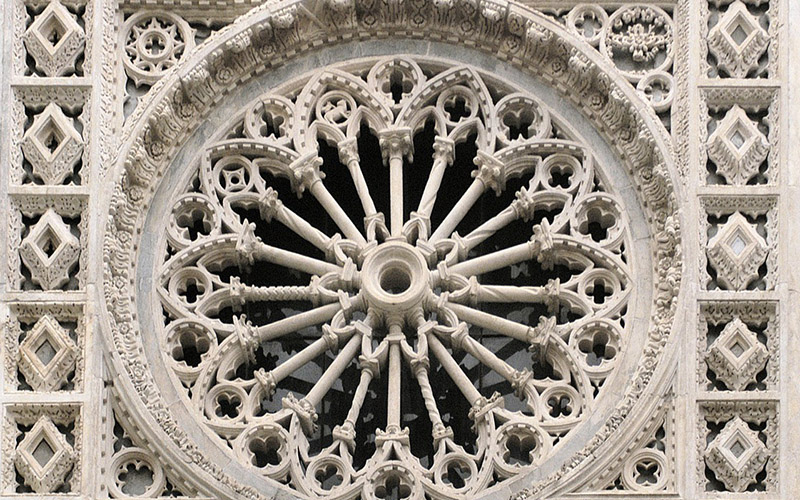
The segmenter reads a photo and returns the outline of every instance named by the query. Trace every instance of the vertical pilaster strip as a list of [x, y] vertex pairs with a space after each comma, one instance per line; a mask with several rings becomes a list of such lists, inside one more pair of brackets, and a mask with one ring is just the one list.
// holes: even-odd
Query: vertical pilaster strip
[[800, 23], [800, 2], [792, 0], [781, 0], [781, 9], [779, 37], [781, 45], [779, 66], [783, 87], [780, 98], [782, 113], [780, 118], [781, 148], [780, 160], [781, 170], [781, 200], [780, 209], [785, 216], [781, 218], [781, 264], [786, 271], [779, 283], [782, 307], [779, 348], [781, 355], [780, 369], [783, 376], [780, 393], [781, 454], [781, 498], [791, 498], [800, 488], [797, 459], [800, 454], [800, 434], [797, 430], [797, 416], [800, 412], [800, 386], [797, 382], [797, 377], [800, 372], [800, 309], [800, 265], [800, 247], [797, 236], [800, 232], [800, 162], [797, 158], [800, 142], [800, 108], [797, 104], [800, 97], [800, 67], [797, 63], [800, 57], [800, 30], [791, 27]]
[[[678, 169], [681, 174], [679, 189], [683, 190], [685, 199], [690, 201], [689, 214], [682, 222], [686, 225], [683, 234], [684, 255], [696, 255], [702, 248], [698, 238], [697, 215], [700, 211], [696, 198], [697, 183], [690, 180], [698, 178], [698, 130], [700, 126], [696, 113], [692, 112], [698, 107], [698, 90], [695, 84], [699, 78], [701, 37], [697, 19], [702, 16], [699, 2], [688, 0], [678, 1], [676, 20], [679, 38], [676, 42], [683, 50], [678, 50], [676, 58], [676, 83], [678, 94], [673, 110], [673, 139]], [[696, 394], [697, 386], [693, 367], [697, 364], [693, 329], [687, 326], [678, 333], [685, 338], [680, 342], [682, 353], [678, 367], [678, 392], [682, 397], [677, 404], [688, 418], [677, 419], [676, 435], [684, 437], [678, 440], [684, 445], [677, 447], [677, 488], [684, 498], [697, 498], [696, 481], [686, 479], [693, 477], [697, 459], [694, 449], [696, 426], [692, 424], [696, 419]], [[686, 316], [687, 320], [697, 316], [698, 279], [696, 266], [685, 265], [683, 279], [687, 296], [684, 302], [690, 306]]]
[[92, 445], [87, 447], [86, 468], [89, 473], [86, 477], [86, 490], [98, 499], [108, 495], [103, 483], [107, 473], [108, 455], [103, 453], [106, 440], [114, 437], [106, 435], [108, 430], [105, 421], [109, 410], [104, 380], [104, 350], [98, 314], [103, 292], [102, 233], [108, 215], [104, 210], [105, 182], [111, 173], [119, 130], [118, 122], [119, 70], [117, 44], [118, 17], [116, 0], [89, 0], [95, 6], [92, 22], [91, 54], [92, 84], [91, 114], [94, 125], [92, 130], [91, 149], [89, 214], [92, 230], [89, 240], [90, 261], [99, 264], [92, 266], [87, 277], [87, 313], [91, 334], [87, 336], [87, 370], [86, 385], [88, 397], [86, 402], [87, 414], [84, 440]]
[[[689, 177], [696, 208], [699, 265], [691, 265], [699, 273], [693, 282], [697, 294], [693, 304], [697, 323], [694, 352], [696, 367], [694, 418], [696, 423], [695, 479], [686, 493], [688, 498], [716, 498], [722, 491], [744, 495], [755, 476], [765, 470], [767, 476], [760, 480], [768, 498], [793, 498], [794, 485], [785, 483], [795, 465], [787, 453], [786, 441], [792, 431], [785, 408], [786, 393], [792, 383], [786, 376], [788, 324], [796, 314], [788, 301], [789, 286], [797, 276], [797, 253], [790, 255], [791, 234], [796, 230], [787, 194], [793, 184], [786, 163], [787, 142], [786, 119], [786, 4], [783, 0], [718, 2], [702, 0], [695, 25], [700, 30], [690, 47], [699, 71], [693, 87], [695, 126], [692, 140], [698, 141], [693, 162], [694, 174]], [[765, 380], [752, 383], [732, 381], [706, 362], [730, 347], [742, 348], [731, 340], [739, 333], [768, 349]], [[753, 165], [761, 169], [760, 160], [748, 161], [718, 153], [735, 147], [744, 156], [747, 150], [737, 142], [741, 138], [769, 142], [766, 172], [753, 173]], [[723, 456], [737, 446], [764, 448], [769, 461], [742, 470], [725, 463]], [[728, 269], [711, 255], [725, 249], [733, 250], [738, 267]], [[734, 434], [736, 428], [756, 421], [767, 427], [761, 431], [745, 430], [741, 442], [724, 438]], [[729, 245], [745, 242], [764, 246], [766, 253], [748, 254]], [[751, 367], [742, 364], [738, 376], [748, 378]], [[767, 324], [766, 330], [750, 331], [753, 323]], [[754, 267], [760, 270], [753, 282], [748, 275]], [[768, 46], [750, 42], [759, 37], [768, 41]], [[750, 232], [750, 236], [736, 236], [736, 228]], [[737, 33], [757, 34], [742, 41]], [[713, 482], [705, 476], [709, 468], [717, 481]], [[726, 52], [727, 44], [736, 43], [736, 50]], [[724, 243], [722, 233], [735, 236]], [[767, 232], [763, 237], [756, 234], [756, 229]], [[707, 430], [710, 421], [718, 430]], [[705, 130], [711, 123], [714, 133]], [[742, 356], [757, 357], [746, 351]], [[706, 376], [709, 369], [716, 378]], [[712, 323], [717, 331], [709, 333]], [[721, 33], [733, 41], [727, 43]], [[760, 276], [765, 265], [767, 275]], [[764, 335], [765, 345], [757, 336]], [[683, 373], [691, 374], [690, 366]]]

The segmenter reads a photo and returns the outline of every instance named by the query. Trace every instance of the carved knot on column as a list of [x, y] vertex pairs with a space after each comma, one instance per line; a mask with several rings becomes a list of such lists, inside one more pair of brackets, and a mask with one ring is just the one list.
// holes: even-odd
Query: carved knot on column
[[281, 208], [283, 204], [278, 198], [278, 192], [271, 187], [268, 187], [258, 201], [260, 216], [261, 214], [262, 219], [269, 223]]
[[312, 152], [301, 157], [294, 161], [289, 167], [293, 173], [293, 177], [290, 179], [292, 183], [292, 188], [297, 194], [299, 199], [303, 193], [306, 189], [310, 189], [316, 183], [325, 178], [325, 174], [319, 169], [323, 162], [316, 152]]
[[545, 296], [545, 303], [549, 313], [554, 315], [557, 314], [560, 308], [560, 278], [553, 279], [549, 279], [544, 288]]
[[466, 323], [460, 322], [452, 331], [450, 335], [451, 344], [452, 344], [454, 348], [461, 350], [465, 348], [464, 346], [465, 342], [469, 337], [469, 329]]
[[433, 157], [434, 161], [439, 161], [451, 166], [454, 160], [455, 144], [452, 139], [436, 136], [434, 140], [433, 148], [434, 150]]
[[247, 290], [247, 286], [241, 283], [241, 278], [237, 276], [232, 276], [230, 279], [230, 297], [233, 310], [239, 312], [246, 302], [246, 298], [245, 295]]
[[554, 263], [553, 256], [553, 237], [548, 220], [545, 218], [538, 224], [533, 227], [533, 235], [529, 243], [531, 251], [531, 257], [536, 256], [538, 262], [542, 264], [543, 269], [547, 270], [552, 269]]
[[499, 197], [505, 187], [506, 178], [505, 177], [505, 167], [503, 163], [491, 155], [483, 151], [479, 150], [473, 162], [478, 168], [471, 173], [472, 177], [477, 179], [483, 183], [484, 188], [492, 188]]
[[237, 238], [235, 249], [239, 267], [246, 269], [254, 264], [255, 254], [259, 247], [261, 240], [255, 234], [256, 223], [250, 223], [245, 219], [240, 232]]
[[511, 205], [515, 212], [518, 219], [521, 219], [527, 222], [533, 218], [536, 207], [534, 200], [533, 193], [529, 191], [523, 186], [516, 194], [516, 198]]
[[312, 403], [304, 398], [299, 400], [291, 393], [282, 399], [282, 404], [283, 408], [293, 411], [297, 417], [305, 434], [309, 435], [314, 433], [318, 427], [316, 423], [318, 416]]
[[396, 442], [403, 446], [407, 447], [410, 446], [409, 433], [409, 428], [400, 428], [400, 426], [395, 424], [387, 425], [386, 430], [377, 429], [376, 432], [375, 442], [377, 447], [382, 447], [384, 443], [392, 441]]
[[275, 394], [276, 390], [277, 382], [272, 372], [267, 372], [264, 368], [260, 368], [254, 372], [254, 376], [259, 384], [265, 391], [266, 395], [270, 397]]
[[517, 370], [513, 372], [511, 384], [516, 396], [520, 399], [527, 399], [526, 395], [529, 389], [528, 383], [532, 379], [533, 375], [528, 369], [524, 369], [522, 370]]
[[499, 392], [494, 392], [490, 398], [480, 397], [472, 406], [468, 413], [468, 417], [474, 422], [473, 428], [476, 428], [483, 420], [488, 413], [497, 408], [504, 408], [504, 400]]
[[332, 432], [332, 436], [334, 440], [339, 440], [347, 444], [348, 448], [351, 452], [355, 450], [355, 430], [349, 421], [341, 425], [335, 426]]
[[384, 239], [389, 237], [390, 233], [385, 222], [385, 215], [381, 212], [377, 212], [364, 218], [364, 224], [366, 229], [368, 242], [376, 241], [379, 236]]
[[372, 378], [378, 378], [380, 375], [380, 362], [377, 356], [373, 354], [363, 354], [358, 357], [358, 367], [362, 372], [366, 371], [369, 372]]
[[528, 330], [527, 338], [530, 345], [528, 349], [542, 364], [546, 360], [547, 352], [552, 339], [557, 336], [556, 316], [540, 316], [538, 325]]
[[338, 142], [337, 144], [339, 159], [342, 164], [349, 167], [351, 162], [359, 162], [360, 160], [358, 149], [357, 139], [354, 137], [349, 137]]
[[248, 364], [253, 364], [256, 362], [255, 351], [260, 345], [260, 341], [257, 328], [255, 327], [247, 320], [245, 315], [233, 316], [233, 320], [234, 330], [241, 350], [245, 356]]
[[322, 337], [326, 343], [327, 349], [334, 353], [338, 352], [339, 344], [339, 334], [343, 333], [344, 329], [340, 328], [336, 328], [338, 332], [333, 329], [335, 328], [328, 324], [324, 324], [322, 327]]
[[379, 132], [379, 142], [384, 163], [387, 166], [390, 159], [408, 157], [409, 162], [413, 162], [413, 143], [411, 131], [410, 127], [398, 127], [396, 128], [386, 129]]

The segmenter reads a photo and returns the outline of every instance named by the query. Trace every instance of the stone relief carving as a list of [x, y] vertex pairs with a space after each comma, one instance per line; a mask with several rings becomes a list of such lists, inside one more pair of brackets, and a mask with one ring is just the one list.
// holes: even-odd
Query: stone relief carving
[[[699, 315], [700, 327], [698, 338], [698, 382], [705, 390], [734, 390], [738, 391], [775, 390], [778, 386], [779, 349], [778, 344], [778, 311], [775, 303], [768, 301], [733, 301], [720, 300], [701, 303]], [[739, 335], [744, 337], [741, 342], [737, 342]], [[727, 333], [723, 339], [723, 332]]]
[[[34, 406], [14, 405], [5, 407], [5, 420], [3, 426], [3, 482], [4, 494], [25, 493], [67, 493], [79, 486], [81, 463], [81, 436], [75, 430], [80, 428], [80, 409], [74, 405], [39, 405]], [[17, 472], [22, 477], [20, 482], [15, 477]]]
[[708, 161], [706, 169], [699, 170], [701, 182], [711, 185], [769, 185], [777, 183], [778, 169], [770, 167], [778, 164], [780, 124], [776, 118], [779, 114], [779, 96], [773, 89], [729, 87], [717, 87], [705, 90], [701, 94], [700, 114], [708, 117], [706, 126], [701, 128], [701, 163]]

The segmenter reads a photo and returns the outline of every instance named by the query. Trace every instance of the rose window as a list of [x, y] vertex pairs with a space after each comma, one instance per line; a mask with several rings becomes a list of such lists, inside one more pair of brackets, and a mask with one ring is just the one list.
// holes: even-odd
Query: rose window
[[163, 319], [158, 328], [166, 364], [185, 403], [238, 462], [307, 498], [463, 498], [536, 468], [560, 450], [605, 396], [604, 384], [614, 374], [630, 341], [633, 301], [632, 238], [623, 204], [593, 151], [564, 118], [531, 94], [468, 67], [447, 65], [432, 60], [398, 57], [357, 61], [327, 68], [263, 93], [208, 138], [162, 225], [157, 282]]

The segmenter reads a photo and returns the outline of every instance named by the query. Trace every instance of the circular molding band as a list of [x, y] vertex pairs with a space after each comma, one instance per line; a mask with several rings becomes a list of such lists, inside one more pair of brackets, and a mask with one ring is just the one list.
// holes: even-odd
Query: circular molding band
[[634, 406], [647, 403], [646, 394], [653, 390], [651, 382], [666, 367], [670, 332], [679, 315], [678, 302], [682, 273], [680, 204], [671, 149], [662, 127], [623, 76], [587, 45], [550, 20], [516, 3], [497, 1], [398, 2], [346, 1], [269, 2], [245, 15], [188, 54], [182, 62], [168, 71], [140, 104], [126, 127], [109, 190], [109, 217], [103, 241], [104, 271], [102, 329], [113, 358], [112, 370], [135, 397], [123, 395], [136, 426], [173, 468], [192, 472], [181, 476], [199, 478], [193, 488], [215, 497], [268, 498], [273, 492], [243, 484], [228, 469], [207, 458], [171, 415], [170, 404], [161, 395], [144, 359], [135, 304], [136, 263], [146, 214], [158, 184], [182, 144], [218, 102], [239, 85], [302, 54], [345, 41], [404, 38], [470, 45], [473, 49], [488, 53], [557, 89], [576, 106], [614, 148], [628, 172], [648, 220], [653, 251], [655, 291], [642, 359], [622, 400], [601, 430], [557, 472], [533, 482], [522, 479], [525, 488], [517, 496], [549, 495], [558, 481], [573, 475], [592, 461], [594, 450], [635, 418]]

